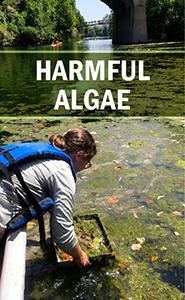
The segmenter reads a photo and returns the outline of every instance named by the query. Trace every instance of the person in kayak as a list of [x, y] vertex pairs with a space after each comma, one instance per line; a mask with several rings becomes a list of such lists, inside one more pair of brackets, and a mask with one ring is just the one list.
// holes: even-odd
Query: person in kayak
[[[43, 146], [42, 143], [35, 146], [34, 143], [23, 144], [12, 149], [12, 145], [8, 149], [1, 147], [0, 149], [3, 156], [2, 160], [8, 157], [7, 152], [11, 150], [19, 152], [17, 157], [24, 156], [24, 160], [19, 164], [19, 174], [15, 171], [9, 171], [9, 175], [5, 176], [7, 172], [0, 173], [0, 231], [1, 237], [3, 231], [12, 218], [23, 208], [22, 201], [28, 205], [30, 198], [26, 196], [30, 194], [39, 203], [45, 198], [49, 197], [53, 199], [53, 206], [51, 212], [51, 229], [53, 241], [64, 251], [72, 256], [77, 266], [82, 267], [88, 266], [90, 263], [87, 255], [81, 248], [74, 230], [73, 221], [73, 210], [76, 181], [76, 173], [90, 167], [92, 159], [96, 153], [96, 144], [91, 134], [85, 128], [77, 128], [67, 131], [64, 135], [56, 134], [52, 135], [49, 139], [50, 145]], [[38, 151], [39, 155], [35, 155], [34, 150], [38, 146], [42, 149]], [[25, 159], [26, 155], [30, 156], [32, 159]], [[24, 178], [22, 183], [19, 177]], [[51, 153], [48, 155], [48, 148]], [[28, 150], [30, 154], [25, 154]]]

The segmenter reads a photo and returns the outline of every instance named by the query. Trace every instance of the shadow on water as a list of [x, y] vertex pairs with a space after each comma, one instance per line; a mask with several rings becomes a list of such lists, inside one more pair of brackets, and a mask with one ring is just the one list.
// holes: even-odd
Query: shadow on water
[[[97, 260], [97, 259], [91, 261], [92, 264], [87, 268], [83, 269], [78, 269], [73, 263], [57, 263], [55, 255], [50, 247], [46, 251], [44, 257], [35, 259], [27, 260], [26, 267], [27, 268], [26, 272], [27, 276], [25, 292], [25, 300], [49, 299], [66, 300], [76, 300], [74, 299], [89, 300], [96, 299], [101, 300], [108, 299], [115, 300], [120, 299], [120, 292], [118, 288], [111, 283], [112, 279], [117, 278], [119, 274], [114, 268], [115, 262], [113, 258]], [[38, 244], [34, 242], [35, 249], [35, 253], [38, 253], [39, 249], [37, 249]], [[28, 246], [33, 246], [33, 241], [28, 239]]]
[[155, 271], [159, 273], [160, 273], [161, 279], [165, 282], [172, 286], [177, 288], [178, 289], [182, 292], [185, 292], [185, 277], [184, 279], [185, 271], [185, 267], [180, 265], [179, 266], [177, 265], [178, 266], [173, 266], [166, 271], [167, 270], [161, 269], [156, 269]]
[[5, 130], [1, 130], [0, 133], [0, 143], [3, 144], [4, 143], [4, 139], [5, 141], [7, 137], [15, 136], [17, 134], [13, 133], [9, 133], [11, 132]]
[[96, 299], [101, 300], [108, 299], [115, 300], [120, 298], [120, 293], [118, 289], [110, 284], [109, 275], [106, 271], [107, 269], [95, 266], [84, 270], [77, 269], [76, 267], [65, 269], [56, 266], [52, 266], [50, 272], [48, 269], [41, 281], [37, 278], [33, 284], [34, 286], [34, 291], [30, 294], [27, 290], [25, 300], [39, 299], [43, 299], [72, 300], [78, 299], [83, 300], [89, 300]]
[[97, 119], [96, 117], [96, 119], [94, 118], [95, 119], [91, 118], [89, 119], [88, 117], [87, 119], [85, 118], [81, 120], [82, 124], [84, 124], [92, 122], [96, 122], [101, 121], [101, 119]]

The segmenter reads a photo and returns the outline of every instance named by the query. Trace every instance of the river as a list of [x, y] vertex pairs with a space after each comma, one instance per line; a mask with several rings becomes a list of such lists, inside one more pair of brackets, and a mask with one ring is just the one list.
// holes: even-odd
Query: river
[[[99, 116], [103, 115], [144, 116], [150, 115], [155, 116], [181, 116], [184, 106], [184, 102], [183, 83], [182, 79], [184, 70], [183, 68], [184, 54], [182, 50], [182, 43], [167, 43], [113, 46], [110, 39], [96, 39], [92, 40], [86, 40], [73, 43], [67, 43], [57, 49], [51, 49], [50, 45], [46, 46], [32, 47], [25, 49], [4, 49], [0, 51], [0, 63], [1, 67], [0, 78], [0, 97], [1, 105], [0, 116], [39, 116], [37, 115], [48, 116], [67, 115], [86, 116], [95, 115]], [[113, 59], [120, 61], [127, 60], [129, 76], [131, 61], [136, 61], [143, 60], [146, 75], [150, 76], [150, 81], [139, 81], [136, 73], [134, 80], [127, 82], [122, 79], [120, 75], [114, 77], [114, 80], [102, 80], [104, 81], [84, 80], [80, 81], [76, 79], [72, 81], [58, 79], [53, 81], [44, 79], [40, 81], [36, 80], [36, 60], [43, 60], [43, 65], [47, 59], [51, 61], [53, 70], [58, 59], [63, 61], [67, 72], [69, 72], [69, 60], [79, 60], [83, 63], [86, 60], [93, 60], [95, 65], [99, 59], [106, 61]], [[89, 111], [85, 108], [81, 110], [67, 110], [62, 107], [58, 110], [54, 110], [55, 103], [61, 89], [65, 90], [68, 98], [68, 102], [72, 102], [72, 98], [70, 94], [72, 89], [76, 90], [79, 104], [82, 105], [86, 91], [90, 88], [96, 90], [98, 86], [99, 99], [103, 98], [106, 89], [111, 90], [116, 106], [117, 104], [117, 91], [121, 89], [129, 91], [129, 102], [130, 110], [114, 111], [110, 111], [109, 107], [103, 111]]]

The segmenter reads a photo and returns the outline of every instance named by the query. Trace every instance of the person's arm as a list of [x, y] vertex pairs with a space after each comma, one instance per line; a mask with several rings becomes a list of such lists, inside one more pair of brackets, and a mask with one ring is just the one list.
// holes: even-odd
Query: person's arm
[[90, 262], [88, 256], [86, 254], [81, 248], [78, 242], [75, 247], [72, 250], [71, 254], [73, 257], [75, 262], [78, 267], [84, 267], [90, 265]]
[[75, 189], [75, 184], [70, 167], [65, 163], [58, 161], [54, 161], [53, 168], [53, 173], [48, 180], [48, 184], [51, 196], [54, 200], [54, 205], [52, 211], [51, 227], [52, 231], [52, 236], [56, 244], [64, 251], [72, 256], [77, 266], [81, 267], [89, 265], [89, 260], [87, 256], [80, 246], [76, 235], [74, 230], [73, 221], [73, 208]]

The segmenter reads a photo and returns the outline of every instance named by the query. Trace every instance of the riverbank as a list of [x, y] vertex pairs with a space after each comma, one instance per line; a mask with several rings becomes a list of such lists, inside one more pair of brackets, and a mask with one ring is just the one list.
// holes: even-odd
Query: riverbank
[[[55, 50], [68, 50], [73, 51], [73, 50], [100, 51], [110, 51], [114, 50], [118, 51], [119, 50], [124, 51], [128, 50], [129, 51], [166, 51], [184, 51], [185, 49], [184, 45], [184, 41], [149, 41], [145, 43], [141, 43], [124, 45], [116, 45], [112, 44], [112, 39], [107, 37], [98, 37], [94, 38], [86, 38], [78, 40], [72, 41], [73, 40], [67, 41], [63, 41], [62, 45]], [[4, 47], [0, 47], [0, 50], [5, 50], [3, 51], [12, 50], [44, 50], [48, 51], [49, 50], [53, 51], [51, 45], [52, 39], [50, 42], [43, 44], [39, 45], [35, 45], [25, 46], [19, 45], [12, 47], [8, 46]]]

